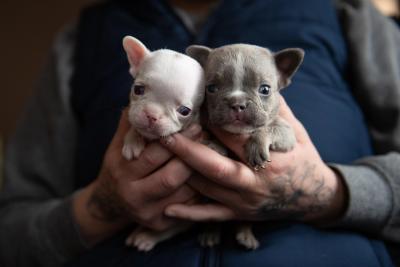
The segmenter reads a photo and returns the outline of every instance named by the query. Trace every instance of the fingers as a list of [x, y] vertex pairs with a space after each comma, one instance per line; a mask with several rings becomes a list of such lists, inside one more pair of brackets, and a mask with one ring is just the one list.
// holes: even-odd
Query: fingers
[[296, 139], [298, 142], [303, 143], [308, 142], [309, 138], [308, 134], [301, 122], [295, 117], [292, 111], [282, 96], [280, 96], [280, 104], [279, 115], [289, 123], [293, 128], [295, 133]]
[[173, 155], [172, 153], [161, 146], [157, 143], [149, 143], [142, 152], [139, 157], [140, 158], [130, 161], [126, 161], [126, 169], [134, 175], [133, 179], [141, 178], [149, 175], [169, 160], [170, 160]]
[[193, 171], [188, 167], [180, 160], [178, 158], [174, 158], [165, 166], [160, 169], [144, 179], [140, 180], [140, 185], [141, 191], [146, 192], [153, 198], [157, 199], [166, 197], [170, 195], [185, 183], [190, 176]]
[[247, 187], [254, 175], [251, 170], [241, 163], [230, 159], [221, 155], [213, 150], [202, 144], [194, 142], [180, 134], [175, 134], [162, 142], [163, 145], [180, 158], [187, 164], [209, 179], [219, 184], [232, 188], [240, 188]]
[[167, 216], [164, 212], [167, 206], [172, 205], [179, 203], [180, 204], [184, 204], [188, 205], [198, 203], [199, 201], [195, 191], [188, 186], [184, 185], [175, 192], [169, 196], [161, 200], [153, 202], [154, 203], [148, 202], [151, 204], [147, 206], [148, 212], [152, 212], [152, 213], [156, 212], [157, 216], [151, 219], [144, 222], [145, 227], [153, 226], [151, 228], [161, 231], [169, 228], [177, 224], [177, 218]]
[[236, 191], [226, 187], [218, 184], [198, 175], [190, 177], [188, 183], [191, 187], [202, 195], [219, 202], [227, 205], [231, 205], [234, 203], [242, 203], [245, 201], [241, 197], [241, 195]]
[[[157, 169], [164, 164], [172, 157], [172, 153], [156, 142], [147, 144], [145, 148], [141, 154], [138, 159], [131, 161], [127, 162], [128, 167], [130, 172], [135, 173], [135, 177], [143, 177], [149, 175]], [[185, 131], [181, 134], [189, 138], [193, 139], [197, 139], [201, 134], [201, 127], [198, 125], [194, 125], [190, 127]]]
[[182, 204], [177, 204], [171, 205], [166, 208], [165, 213], [168, 216], [181, 219], [193, 221], [225, 221], [229, 220], [236, 219], [235, 213], [230, 209], [222, 205], [216, 203], [214, 204], [188, 205]]

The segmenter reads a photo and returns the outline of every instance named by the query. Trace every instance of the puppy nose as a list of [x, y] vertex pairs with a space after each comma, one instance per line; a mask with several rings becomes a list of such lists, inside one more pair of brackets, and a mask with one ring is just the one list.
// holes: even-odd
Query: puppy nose
[[231, 104], [231, 109], [232, 109], [237, 112], [240, 112], [246, 109], [247, 105], [244, 103], [234, 103], [236, 104]]
[[157, 121], [157, 120], [156, 116], [148, 114], [146, 114], [146, 116], [149, 121], [149, 122], [153, 122], [153, 123]]

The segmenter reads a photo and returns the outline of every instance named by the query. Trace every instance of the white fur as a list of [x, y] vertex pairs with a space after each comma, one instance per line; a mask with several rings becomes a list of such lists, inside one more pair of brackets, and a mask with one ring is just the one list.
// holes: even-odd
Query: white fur
[[[204, 97], [204, 76], [203, 69], [197, 61], [185, 55], [170, 50], [164, 49], [151, 52], [138, 40], [132, 37], [125, 37], [123, 43], [130, 65], [130, 72], [135, 79], [135, 83], [132, 88], [128, 115], [128, 119], [132, 126], [125, 138], [122, 153], [127, 160], [138, 158], [145, 147], [146, 141], [170, 135], [181, 130], [184, 126], [198, 118], [198, 112]], [[126, 240], [127, 245], [135, 246], [140, 250], [146, 251], [150, 250], [158, 243], [186, 229], [188, 227], [176, 226], [169, 230], [156, 232], [142, 227], [136, 229]], [[189, 108], [193, 111], [187, 116], [181, 115], [177, 110], [182, 105]], [[135, 85], [144, 86], [144, 95], [138, 95], [134, 93]]]
[[[137, 100], [131, 100], [131, 106], [129, 112], [129, 119], [132, 125], [143, 135], [149, 139], [155, 139], [160, 137], [169, 135], [180, 130], [185, 119], [182, 115], [177, 112], [178, 108], [183, 105], [193, 110], [198, 108], [199, 98], [203, 99], [204, 89], [204, 82], [203, 71], [200, 65], [193, 59], [185, 55], [169, 50], [164, 49], [152, 52], [144, 59], [137, 74], [135, 84], [145, 85], [145, 96], [137, 96]], [[149, 129], [146, 124], [146, 118], [143, 118], [143, 112], [152, 114], [154, 117], [158, 118], [160, 123], [153, 129]]]
[[[244, 91], [237, 89], [233, 91], [227, 95], [227, 98], [240, 98], [246, 96], [246, 93]], [[237, 86], [236, 88], [238, 88]]]

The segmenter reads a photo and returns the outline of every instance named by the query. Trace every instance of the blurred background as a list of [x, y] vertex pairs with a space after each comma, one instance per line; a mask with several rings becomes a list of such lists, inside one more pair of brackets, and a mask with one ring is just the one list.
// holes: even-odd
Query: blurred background
[[1, 61], [0, 68], [1, 85], [0, 90], [0, 135], [3, 141], [9, 137], [15, 126], [17, 119], [20, 115], [26, 101], [33, 92], [35, 82], [42, 67], [46, 59], [47, 54], [57, 31], [70, 21], [77, 17], [81, 8], [90, 2], [89, 0], [70, 0], [66, 1], [40, 0], [33, 1], [29, 0], [0, 0], [0, 31], [1, 35], [0, 48], [0, 57]]

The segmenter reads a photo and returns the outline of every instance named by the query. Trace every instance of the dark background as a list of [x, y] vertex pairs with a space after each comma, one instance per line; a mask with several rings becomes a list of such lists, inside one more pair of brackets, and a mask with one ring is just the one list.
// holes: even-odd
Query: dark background
[[0, 0], [0, 76], [1, 80], [0, 95], [0, 138], [7, 139], [11, 134], [27, 100], [32, 94], [35, 87], [35, 83], [44, 64], [49, 50], [56, 33], [65, 25], [70, 22], [74, 21], [78, 15], [81, 8], [91, 2], [90, 0], [70, 0], [66, 1], [48, 0]]

